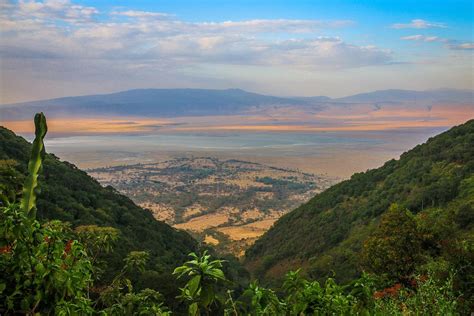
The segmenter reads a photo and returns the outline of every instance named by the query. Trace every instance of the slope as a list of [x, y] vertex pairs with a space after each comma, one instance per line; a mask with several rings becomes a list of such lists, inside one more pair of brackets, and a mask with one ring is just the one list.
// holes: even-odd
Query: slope
[[[69, 222], [74, 226], [95, 224], [101, 226], [111, 226], [120, 229], [120, 236], [114, 247], [114, 251], [104, 258], [107, 262], [107, 267], [104, 276], [104, 281], [110, 276], [115, 275], [123, 265], [122, 260], [129, 251], [136, 250], [147, 250], [150, 254], [149, 268], [159, 272], [152, 275], [148, 275], [146, 279], [137, 280], [139, 285], [158, 288], [165, 294], [176, 291], [176, 284], [167, 280], [172, 279], [171, 272], [174, 267], [184, 262], [188, 253], [196, 249], [196, 241], [183, 231], [179, 231], [162, 222], [156, 221], [151, 213], [137, 206], [133, 202], [110, 187], [103, 188], [98, 182], [70, 163], [62, 162], [52, 154], [47, 154], [45, 158], [43, 172], [40, 178], [40, 184], [41, 192], [38, 198], [38, 218], [43, 221], [51, 219], [57, 219]], [[31, 144], [8, 129], [0, 127], [0, 191], [7, 192], [16, 192], [21, 185], [26, 174]]]
[[361, 272], [358, 266], [361, 245], [372, 230], [381, 214], [385, 212], [392, 203], [397, 203], [415, 213], [431, 210], [442, 210], [451, 212], [456, 230], [473, 230], [474, 198], [474, 119], [463, 124], [435, 137], [403, 154], [399, 160], [390, 160], [380, 168], [353, 175], [349, 180], [340, 183], [317, 195], [307, 203], [279, 219], [272, 228], [259, 239], [246, 253], [246, 266], [257, 275], [268, 279], [277, 278], [290, 269], [295, 269], [301, 266], [311, 276], [319, 278], [335, 273], [337, 278], [342, 281], [348, 281]]

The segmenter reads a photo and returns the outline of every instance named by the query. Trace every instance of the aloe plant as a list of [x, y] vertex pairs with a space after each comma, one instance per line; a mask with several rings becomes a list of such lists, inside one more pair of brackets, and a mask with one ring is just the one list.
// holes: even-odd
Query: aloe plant
[[32, 149], [30, 159], [28, 165], [28, 175], [25, 181], [23, 189], [23, 194], [21, 202], [21, 208], [25, 214], [27, 214], [30, 219], [36, 219], [36, 196], [38, 188], [38, 178], [40, 171], [41, 173], [43, 159], [45, 154], [45, 149], [43, 140], [47, 132], [46, 118], [42, 112], [36, 114], [34, 119], [35, 127], [35, 138], [32, 145]]

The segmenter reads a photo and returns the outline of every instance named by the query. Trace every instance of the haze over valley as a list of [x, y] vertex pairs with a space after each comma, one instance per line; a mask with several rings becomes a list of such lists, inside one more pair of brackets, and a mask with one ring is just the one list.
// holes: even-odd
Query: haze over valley
[[85, 169], [104, 186], [110, 185], [153, 214], [155, 218], [189, 232], [198, 240], [211, 245], [221, 253], [242, 257], [247, 249], [282, 216], [332, 185], [356, 173], [379, 167], [387, 160], [396, 159], [405, 151], [474, 115], [473, 91], [446, 89], [428, 91], [386, 90], [333, 99], [326, 97], [278, 97], [256, 94], [237, 89], [219, 90], [179, 89], [140, 89], [112, 94], [63, 98], [0, 106], [0, 112], [6, 126], [26, 136], [31, 135], [32, 125], [28, 117], [41, 110], [49, 116], [49, 139], [45, 141], [48, 151]]
[[42, 111], [51, 117], [53, 134], [150, 133], [158, 131], [232, 131], [236, 130], [259, 131], [353, 131], [388, 130], [403, 128], [444, 127], [459, 123], [467, 116], [472, 115], [474, 94], [473, 90], [440, 89], [427, 91], [389, 90], [378, 91], [333, 99], [326, 97], [277, 97], [247, 92], [239, 89], [215, 90], [193, 89], [139, 89], [110, 94], [62, 98], [14, 104], [5, 104], [0, 107], [0, 114], [3, 121], [19, 132], [33, 131], [28, 120], [36, 111]]
[[47, 141], [49, 150], [83, 168], [161, 161], [166, 159], [193, 155], [218, 157], [226, 159], [235, 158], [336, 177], [346, 178], [354, 173], [376, 167], [386, 160], [398, 157], [405, 150], [454, 125], [461, 123], [474, 115], [473, 90], [440, 89], [428, 91], [384, 90], [333, 99], [326, 97], [278, 97], [252, 93], [237, 89], [219, 90], [181, 89], [142, 89], [110, 94], [64, 98], [0, 106], [0, 115], [3, 125], [25, 136], [31, 135], [33, 128], [30, 118], [35, 111], [43, 111], [50, 119], [50, 137]]

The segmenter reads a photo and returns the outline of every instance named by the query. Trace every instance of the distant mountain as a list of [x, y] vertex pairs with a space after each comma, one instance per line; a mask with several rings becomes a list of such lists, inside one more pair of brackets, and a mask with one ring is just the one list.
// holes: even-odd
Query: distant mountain
[[334, 99], [332, 101], [348, 103], [370, 103], [379, 102], [392, 103], [415, 102], [434, 103], [432, 102], [441, 103], [461, 103], [474, 104], [474, 90], [466, 90], [444, 89], [423, 91], [399, 90], [392, 89], [390, 90], [382, 90], [366, 93], [358, 94], [346, 97]]
[[69, 97], [4, 105], [0, 106], [0, 116], [1, 120], [30, 119], [37, 111], [43, 111], [48, 117], [89, 116], [131, 116], [164, 117], [220, 115], [242, 114], [261, 109], [284, 106], [297, 107], [310, 107], [317, 110], [329, 106], [342, 103], [346, 104], [363, 103], [384, 103], [388, 104], [413, 103], [425, 106], [429, 106], [433, 104], [474, 104], [474, 90], [454, 90], [446, 89], [427, 91], [395, 90], [383, 90], [334, 99], [325, 96], [303, 97], [279, 97], [257, 94], [238, 89], [217, 90], [199, 89], [138, 89], [109, 94]]
[[0, 116], [5, 120], [31, 118], [36, 112], [42, 111], [49, 117], [69, 116], [73, 115], [82, 116], [105, 115], [128, 116], [174, 117], [179, 116], [224, 115], [242, 113], [256, 107], [267, 106], [292, 105], [303, 105], [306, 101], [294, 99], [269, 96], [248, 92], [238, 89], [216, 90], [194, 89], [136, 89], [117, 93], [97, 95], [71, 97], [4, 105], [0, 107]]
[[[423, 212], [422, 219], [433, 219], [433, 224], [443, 228], [443, 232], [450, 239], [474, 234], [474, 119], [430, 139], [425, 143], [403, 154], [399, 160], [389, 160], [382, 167], [353, 175], [349, 180], [337, 184], [317, 195], [308, 202], [280, 218], [246, 253], [246, 266], [258, 276], [268, 279], [281, 278], [287, 271], [301, 268], [312, 277], [321, 278], [334, 274], [341, 281], [348, 281], [360, 274], [359, 259], [363, 242], [374, 228], [381, 215], [385, 213], [393, 202], [417, 214]], [[439, 250], [436, 245], [430, 245]]]
[[319, 103], [330, 102], [332, 99], [330, 97], [324, 96], [314, 96], [310, 97], [294, 97], [294, 99], [305, 101], [309, 103]]

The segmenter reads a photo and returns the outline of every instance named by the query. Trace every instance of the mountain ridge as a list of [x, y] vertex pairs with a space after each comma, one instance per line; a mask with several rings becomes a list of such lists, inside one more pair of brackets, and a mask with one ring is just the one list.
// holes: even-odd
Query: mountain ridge
[[240, 89], [213, 90], [209, 89], [135, 89], [108, 94], [103, 94], [69, 97], [2, 105], [0, 109], [0, 114], [6, 119], [23, 118], [30, 117], [34, 111], [42, 111], [50, 117], [65, 115], [78, 115], [82, 114], [97, 115], [103, 114], [114, 115], [159, 116], [170, 117], [184, 115], [196, 116], [205, 115], [220, 115], [241, 113], [254, 107], [265, 105], [282, 105], [293, 104], [304, 105], [304, 101], [286, 98], [270, 96], [248, 92]]
[[425, 101], [435, 101], [442, 102], [447, 101], [459, 103], [474, 102], [474, 91], [465, 89], [441, 89], [418, 91], [414, 90], [396, 89], [387, 89], [383, 90], [380, 90], [352, 95], [340, 98], [332, 99], [339, 102], [403, 102], [410, 101], [408, 102]]
[[140, 116], [152, 117], [205, 116], [244, 114], [259, 108], [287, 106], [320, 108], [331, 104], [362, 103], [401, 103], [408, 102], [423, 103], [428, 106], [435, 103], [474, 104], [474, 90], [444, 89], [421, 91], [393, 89], [381, 90], [338, 98], [330, 98], [325, 96], [303, 97], [280, 97], [249, 92], [241, 89], [226, 89], [222, 90], [204, 89], [158, 89], [150, 88], [148, 89], [135, 89], [106, 94], [101, 94], [65, 97], [35, 101], [5, 104], [0, 106], [0, 115], [3, 120], [29, 119], [36, 111], [43, 111], [50, 117], [93, 115]]

